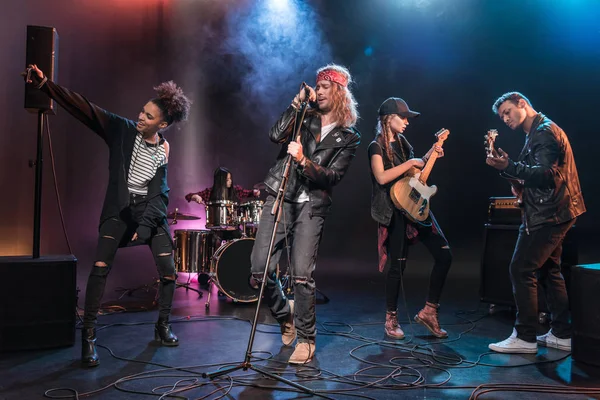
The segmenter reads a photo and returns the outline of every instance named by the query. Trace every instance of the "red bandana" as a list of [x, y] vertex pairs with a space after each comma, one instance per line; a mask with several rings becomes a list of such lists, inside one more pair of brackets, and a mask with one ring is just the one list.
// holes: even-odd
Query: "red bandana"
[[316, 82], [318, 82], [322, 80], [332, 81], [337, 83], [344, 87], [346, 87], [348, 83], [346, 76], [334, 70], [330, 69], [321, 72], [317, 75]]

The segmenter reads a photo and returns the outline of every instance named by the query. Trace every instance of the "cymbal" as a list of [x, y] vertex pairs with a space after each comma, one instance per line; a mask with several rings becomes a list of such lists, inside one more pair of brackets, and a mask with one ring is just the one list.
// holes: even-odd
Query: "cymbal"
[[191, 214], [188, 214], [176, 212], [171, 212], [167, 214], [167, 218], [169, 219], [186, 220], [198, 220], [202, 217]]

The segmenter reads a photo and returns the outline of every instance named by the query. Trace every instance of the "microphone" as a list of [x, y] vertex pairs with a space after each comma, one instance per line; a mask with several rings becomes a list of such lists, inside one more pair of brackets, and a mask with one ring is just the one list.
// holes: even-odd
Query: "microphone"
[[304, 89], [305, 93], [305, 100], [308, 101], [309, 101], [311, 92], [308, 86], [304, 81], [302, 84], [302, 85]]
[[310, 96], [311, 92], [308, 85], [307, 86], [306, 82], [303, 82], [302, 85], [303, 89], [304, 87], [305, 95], [305, 102], [307, 102], [310, 108], [318, 108], [318, 105], [316, 101], [312, 101], [310, 100]]

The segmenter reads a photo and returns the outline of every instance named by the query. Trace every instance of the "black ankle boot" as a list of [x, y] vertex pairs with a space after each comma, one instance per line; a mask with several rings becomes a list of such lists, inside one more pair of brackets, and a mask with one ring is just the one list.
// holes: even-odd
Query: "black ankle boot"
[[88, 367], [94, 367], [99, 365], [99, 359], [96, 347], [96, 328], [82, 328], [82, 354], [81, 359], [83, 366]]
[[159, 320], [155, 326], [155, 341], [160, 341], [163, 345], [168, 346], [178, 346], [179, 342], [177, 336], [172, 332], [171, 327], [168, 323], [168, 320]]

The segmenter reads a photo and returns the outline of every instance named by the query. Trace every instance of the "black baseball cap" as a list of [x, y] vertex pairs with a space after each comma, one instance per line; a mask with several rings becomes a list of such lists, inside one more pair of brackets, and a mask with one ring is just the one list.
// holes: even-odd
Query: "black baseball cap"
[[409, 118], [413, 118], [418, 117], [421, 113], [410, 110], [407, 104], [404, 100], [400, 98], [390, 97], [383, 102], [380, 107], [378, 111], [380, 116], [391, 114], [397, 114], [403, 117]]

